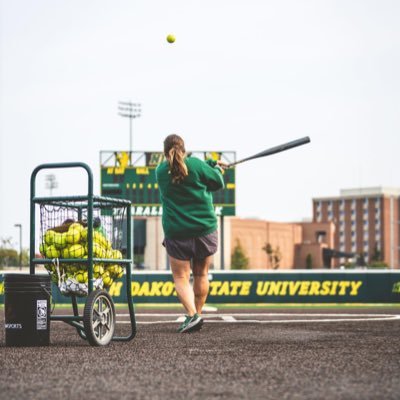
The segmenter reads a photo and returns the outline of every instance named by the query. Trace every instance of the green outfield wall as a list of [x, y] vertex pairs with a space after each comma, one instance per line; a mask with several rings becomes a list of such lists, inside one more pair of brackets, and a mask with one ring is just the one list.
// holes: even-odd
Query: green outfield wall
[[[303, 270], [275, 271], [213, 271], [209, 273], [210, 289], [207, 303], [262, 303], [266, 304], [271, 303], [400, 303], [400, 271], [385, 270], [371, 271], [316, 270], [312, 272]], [[178, 303], [171, 272], [148, 272], [134, 272], [131, 290], [135, 303]], [[114, 299], [115, 303], [126, 303], [126, 281], [122, 278], [112, 284], [109, 290]], [[61, 295], [57, 287], [53, 285], [53, 299], [55, 303], [70, 303], [70, 298]], [[4, 302], [4, 277], [0, 274], [0, 302]]]

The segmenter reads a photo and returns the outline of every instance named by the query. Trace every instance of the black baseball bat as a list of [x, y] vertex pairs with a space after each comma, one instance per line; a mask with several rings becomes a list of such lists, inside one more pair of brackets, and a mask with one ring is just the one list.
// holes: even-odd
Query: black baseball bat
[[307, 136], [302, 138], [289, 142], [270, 148], [254, 155], [237, 161], [232, 163], [228, 164], [228, 167], [231, 167], [240, 163], [251, 160], [263, 157], [268, 156], [284, 151], [306, 144], [310, 142], [310, 138]]

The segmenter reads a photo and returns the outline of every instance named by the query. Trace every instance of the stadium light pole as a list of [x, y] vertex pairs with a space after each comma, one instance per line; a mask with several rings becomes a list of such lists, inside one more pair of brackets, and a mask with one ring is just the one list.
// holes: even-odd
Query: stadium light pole
[[141, 104], [139, 103], [125, 102], [120, 101], [118, 105], [119, 115], [126, 118], [129, 118], [129, 133], [130, 137], [129, 144], [129, 156], [130, 164], [132, 164], [132, 120], [141, 116]]
[[21, 271], [22, 267], [22, 224], [14, 224], [14, 228], [15, 227], [19, 228], [19, 245], [20, 249], [19, 256], [19, 268]]
[[58, 187], [58, 183], [54, 174], [49, 174], [47, 175], [46, 176], [46, 188], [49, 189], [50, 193], [50, 196], [52, 196], [52, 190]]

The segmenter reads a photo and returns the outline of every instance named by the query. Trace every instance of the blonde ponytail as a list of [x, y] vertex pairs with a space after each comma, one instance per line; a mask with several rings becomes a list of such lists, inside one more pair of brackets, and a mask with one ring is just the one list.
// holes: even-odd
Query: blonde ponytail
[[166, 157], [167, 161], [169, 165], [170, 174], [172, 175], [172, 179], [173, 183], [181, 183], [188, 175], [188, 171], [187, 167], [185, 163], [185, 159], [186, 153], [183, 140], [180, 136], [176, 135], [169, 135], [164, 142], [164, 153]]

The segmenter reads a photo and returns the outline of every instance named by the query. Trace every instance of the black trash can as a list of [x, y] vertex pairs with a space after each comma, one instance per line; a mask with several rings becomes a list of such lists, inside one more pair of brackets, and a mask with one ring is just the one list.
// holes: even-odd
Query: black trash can
[[49, 345], [50, 333], [50, 313], [51, 281], [49, 275], [11, 274], [4, 274], [4, 281], [5, 326], [5, 338], [6, 346], [45, 346]]

